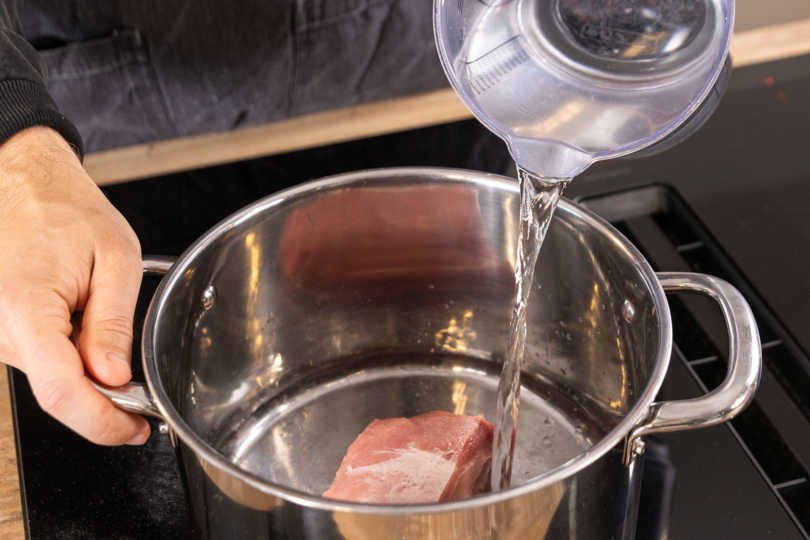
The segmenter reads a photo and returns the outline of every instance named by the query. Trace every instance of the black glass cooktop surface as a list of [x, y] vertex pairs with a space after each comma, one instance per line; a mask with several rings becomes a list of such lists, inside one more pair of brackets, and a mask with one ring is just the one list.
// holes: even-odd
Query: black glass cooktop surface
[[[745, 294], [755, 311], [765, 347], [765, 371], [756, 402], [729, 425], [664, 435], [647, 442], [637, 540], [752, 539], [802, 539], [810, 526], [810, 384], [808, 313], [810, 286], [805, 268], [810, 264], [810, 222], [804, 209], [810, 201], [810, 153], [803, 149], [810, 137], [810, 56], [735, 71], [728, 93], [712, 119], [694, 137], [666, 153], [638, 160], [626, 159], [594, 166], [570, 186], [567, 194], [600, 213], [639, 246], [656, 270], [695, 270], [717, 275], [732, 282]], [[183, 490], [172, 446], [153, 424], [153, 435], [144, 447], [103, 448], [87, 443], [43, 413], [34, 401], [24, 375], [12, 370], [12, 391], [27, 531], [31, 539], [190, 538]], [[504, 174], [510, 170], [510, 159], [503, 144], [473, 120], [104, 188], [109, 198], [132, 224], [147, 254], [177, 255], [219, 220], [256, 199], [311, 178], [372, 167], [425, 165], [468, 168]], [[660, 399], [696, 397], [717, 385], [725, 370], [726, 333], [715, 307], [697, 297], [670, 297], [675, 333], [672, 362]], [[146, 277], [136, 313], [136, 343], [148, 302], [159, 280]], [[143, 380], [136, 349], [134, 379]]]

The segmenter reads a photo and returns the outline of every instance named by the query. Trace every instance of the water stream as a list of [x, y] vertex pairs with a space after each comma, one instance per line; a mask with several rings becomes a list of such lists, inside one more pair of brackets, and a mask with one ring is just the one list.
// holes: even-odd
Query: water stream
[[511, 321], [507, 354], [498, 386], [492, 459], [491, 484], [493, 492], [510, 486], [519, 408], [521, 363], [523, 359], [527, 329], [527, 304], [532, 284], [535, 265], [552, 216], [568, 180], [546, 179], [535, 176], [518, 168], [520, 191], [520, 223], [515, 270], [515, 297]]

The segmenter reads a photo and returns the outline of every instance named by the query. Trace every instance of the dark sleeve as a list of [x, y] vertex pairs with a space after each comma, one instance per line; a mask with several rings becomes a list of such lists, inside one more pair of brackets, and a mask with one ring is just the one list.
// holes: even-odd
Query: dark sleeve
[[0, 145], [16, 133], [26, 128], [36, 126], [46, 126], [55, 129], [73, 146], [79, 157], [83, 157], [84, 150], [80, 135], [74, 125], [58, 111], [56, 104], [47, 92], [45, 82], [47, 74], [44, 62], [30, 43], [23, 38], [19, 18], [23, 0], [0, 0]]

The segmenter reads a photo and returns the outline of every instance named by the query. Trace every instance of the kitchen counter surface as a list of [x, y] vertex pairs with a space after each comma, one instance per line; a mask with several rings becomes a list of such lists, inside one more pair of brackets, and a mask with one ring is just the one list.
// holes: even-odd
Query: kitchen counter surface
[[14, 540], [24, 538], [24, 528], [17, 457], [15, 445], [14, 426], [8, 380], [8, 371], [0, 363], [0, 540]]

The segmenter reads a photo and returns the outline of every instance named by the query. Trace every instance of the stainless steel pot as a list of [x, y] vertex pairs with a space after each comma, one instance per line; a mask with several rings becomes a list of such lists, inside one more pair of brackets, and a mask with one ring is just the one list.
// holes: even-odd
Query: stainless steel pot
[[[634, 534], [645, 434], [719, 424], [741, 411], [753, 397], [761, 369], [760, 341], [752, 313], [741, 295], [726, 282], [700, 274], [655, 274], [637, 250], [606, 222], [570, 201], [560, 202], [540, 256], [531, 300], [513, 488], [465, 500], [418, 506], [365, 505], [325, 500], [318, 495], [328, 487], [350, 442], [375, 418], [411, 416], [435, 409], [492, 417], [500, 365], [505, 352], [514, 284], [513, 273], [518, 210], [518, 186], [510, 179], [467, 171], [417, 168], [364, 171], [311, 182], [258, 201], [214, 227], [174, 262], [145, 259], [145, 272], [167, 272], [149, 308], [142, 343], [147, 387], [134, 385], [105, 391], [123, 409], [161, 417], [178, 454], [191, 509], [194, 533], [198, 538], [361, 539], [632, 539]], [[728, 378], [717, 390], [696, 400], [654, 403], [668, 366], [673, 332], [664, 292], [696, 292], [716, 299], [726, 318], [731, 342]]]

